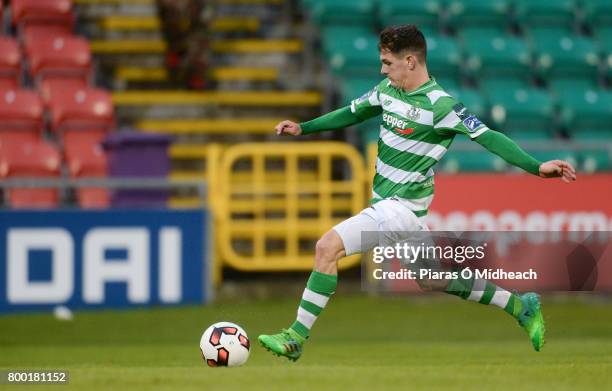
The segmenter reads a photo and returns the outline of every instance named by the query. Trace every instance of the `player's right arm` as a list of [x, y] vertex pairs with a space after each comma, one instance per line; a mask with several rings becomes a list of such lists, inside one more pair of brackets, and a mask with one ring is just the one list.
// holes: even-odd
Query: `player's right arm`
[[282, 121], [276, 125], [275, 130], [278, 135], [286, 134], [295, 136], [303, 134], [310, 134], [330, 130], [338, 129], [347, 127], [381, 114], [382, 110], [379, 99], [378, 86], [377, 86], [359, 98], [352, 101], [350, 105], [336, 110], [316, 118], [312, 120], [301, 123], [297, 123], [288, 120]]

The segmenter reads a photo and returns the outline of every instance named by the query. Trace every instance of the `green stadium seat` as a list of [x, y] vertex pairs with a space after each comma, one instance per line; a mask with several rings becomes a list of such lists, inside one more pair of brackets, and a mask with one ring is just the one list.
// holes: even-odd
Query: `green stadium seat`
[[599, 60], [597, 49], [593, 41], [587, 38], [574, 35], [562, 34], [560, 30], [553, 29], [549, 30], [538, 29], [530, 31], [530, 37], [536, 61], [536, 67], [539, 74], [546, 79], [550, 78], [567, 77], [587, 77], [597, 81], [598, 76]]
[[442, 6], [442, 2], [438, 0], [410, 1], [401, 0], [385, 0], [380, 2], [379, 9], [379, 17], [383, 26], [393, 26], [407, 24], [415, 24], [424, 32], [436, 31], [439, 29]]
[[612, 129], [598, 129], [596, 130], [582, 130], [578, 132], [572, 134], [572, 139], [576, 141], [587, 142], [605, 142], [609, 143], [612, 139]]
[[375, 20], [373, 16], [374, 12], [374, 0], [317, 0], [312, 2], [309, 8], [311, 10], [310, 14], [313, 20], [318, 24], [322, 26], [353, 25], [370, 26], [374, 24]]
[[576, 17], [577, 8], [576, 1], [572, 0], [514, 0], [516, 20], [518, 24], [524, 28], [529, 28], [537, 26], [557, 26], [570, 28], [574, 28], [577, 22]]
[[360, 97], [364, 94], [368, 92], [377, 85], [379, 84], [382, 79], [382, 75], [380, 79], [364, 78], [344, 78], [341, 83], [342, 103], [344, 105], [348, 105], [352, 100]]
[[344, 41], [360, 37], [365, 37], [370, 38], [375, 35], [373, 30], [365, 26], [326, 26], [321, 29], [320, 37], [324, 54], [329, 57], [338, 46], [333, 44], [335, 40], [340, 40]]
[[448, 93], [452, 95], [461, 88], [461, 84], [459, 80], [451, 78], [439, 77], [434, 76], [436, 75], [430, 75], [434, 77], [438, 85], [442, 88]]
[[508, 35], [496, 34], [492, 35], [488, 30], [471, 30], [462, 33], [463, 43], [466, 54], [468, 68], [472, 74], [478, 77], [524, 77], [531, 73], [530, 53], [527, 45], [522, 39]]
[[607, 27], [603, 27], [595, 30], [595, 34], [598, 44], [600, 53], [602, 57], [604, 68], [604, 75], [612, 81], [612, 25], [608, 25]]
[[334, 28], [326, 29], [322, 35], [324, 52], [328, 59], [333, 73], [347, 77], [372, 77], [380, 73], [380, 64], [378, 46], [378, 39], [374, 34], [358, 29], [350, 28], [344, 29], [336, 27]]
[[599, 171], [609, 171], [612, 167], [611, 151], [610, 148], [603, 148], [601, 149], [588, 149], [578, 152], [578, 158], [579, 162], [578, 169], [579, 169], [588, 173], [591, 173]]
[[612, 92], [604, 90], [570, 91], [567, 90], [559, 93], [559, 101], [561, 109], [561, 118], [564, 126], [568, 133], [574, 137], [579, 137], [578, 135], [582, 133], [593, 135], [598, 133], [609, 134], [612, 130]]
[[503, 30], [508, 28], [511, 20], [508, 16], [510, 9], [510, 4], [508, 0], [453, 0], [448, 5], [448, 16], [447, 23], [455, 30], [454, 26], [474, 26], [494, 28], [498, 30]]
[[509, 90], [499, 90], [489, 93], [490, 113], [492, 124], [498, 130], [511, 134], [518, 131], [524, 132], [531, 131], [546, 132], [552, 135], [554, 130], [553, 125], [555, 107], [552, 99], [547, 91], [534, 88], [525, 88], [527, 89]]
[[524, 78], [515, 77], [513, 78], [484, 78], [479, 80], [480, 88], [485, 95], [489, 96], [498, 92], [499, 91], [513, 91], [521, 89], [526, 89], [530, 88], [529, 80]]
[[569, 77], [562, 77], [548, 80], [548, 85], [550, 90], [558, 96], [566, 91], [572, 91], [577, 93], [598, 88], [596, 81], [591, 78]]
[[583, 10], [585, 23], [593, 30], [608, 26], [612, 26], [612, 2], [609, 0], [588, 0], [583, 2]]
[[537, 159], [543, 162], [551, 160], [556, 160], [558, 159], [567, 161], [576, 167], [578, 162], [577, 154], [572, 150], [564, 148], [554, 149], [548, 149], [544, 150], [532, 149], [526, 148], [527, 152]]
[[461, 141], [457, 139], [463, 136], [457, 136], [456, 140], [451, 146], [449, 150], [444, 156], [439, 163], [439, 167], [444, 171], [449, 173], [464, 172], [476, 172], [499, 171], [504, 171], [508, 165], [504, 160], [488, 151], [484, 150], [473, 150], [465, 151], [460, 149]]
[[531, 129], [527, 130], [516, 130], [506, 134], [508, 137], [520, 144], [525, 143], [536, 143], [550, 141], [551, 139], [551, 134], [547, 130], [541, 129]]
[[459, 46], [455, 40], [449, 37], [435, 36], [426, 36], [427, 46], [428, 46], [427, 59], [428, 70], [433, 77], [459, 79], [461, 68], [460, 70], [461, 59]]

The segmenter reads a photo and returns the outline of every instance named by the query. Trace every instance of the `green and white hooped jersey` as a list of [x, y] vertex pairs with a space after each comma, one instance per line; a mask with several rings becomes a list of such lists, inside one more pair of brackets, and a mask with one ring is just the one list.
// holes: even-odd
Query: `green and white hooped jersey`
[[433, 167], [443, 156], [451, 144], [456, 134], [463, 134], [473, 139], [487, 131], [488, 127], [454, 98], [447, 93], [432, 79], [415, 90], [407, 92], [390, 85], [389, 79], [385, 79], [370, 91], [351, 102], [351, 111], [362, 118], [367, 118], [382, 114], [375, 174], [373, 188], [373, 203], [386, 198], [400, 198], [418, 217], [426, 215], [434, 194], [434, 174]]

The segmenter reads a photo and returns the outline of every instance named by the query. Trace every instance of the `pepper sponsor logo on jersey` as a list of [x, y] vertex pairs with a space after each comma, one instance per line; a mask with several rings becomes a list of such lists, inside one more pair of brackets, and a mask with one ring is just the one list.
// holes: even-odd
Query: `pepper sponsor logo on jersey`
[[459, 103], [452, 107], [454, 111], [471, 134], [476, 131], [475, 130], [483, 124], [474, 114], [470, 113], [464, 105]]
[[407, 121], [401, 120], [390, 115], [386, 113], [383, 113], [383, 120], [385, 124], [386, 124], [388, 128], [392, 128], [399, 133], [404, 135], [413, 133], [415, 129], [408, 127]]

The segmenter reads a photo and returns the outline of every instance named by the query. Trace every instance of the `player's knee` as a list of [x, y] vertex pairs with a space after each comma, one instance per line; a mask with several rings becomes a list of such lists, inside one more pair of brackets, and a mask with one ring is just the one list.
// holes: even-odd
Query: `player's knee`
[[334, 262], [341, 258], [344, 251], [342, 242], [338, 234], [333, 231], [330, 231], [324, 235], [317, 241], [315, 249], [316, 249], [316, 255], [317, 261], [328, 262]]

